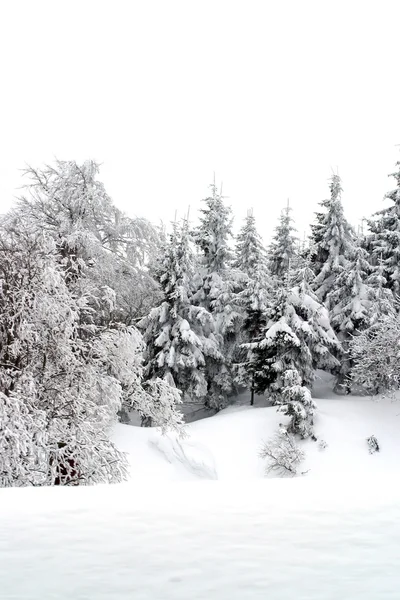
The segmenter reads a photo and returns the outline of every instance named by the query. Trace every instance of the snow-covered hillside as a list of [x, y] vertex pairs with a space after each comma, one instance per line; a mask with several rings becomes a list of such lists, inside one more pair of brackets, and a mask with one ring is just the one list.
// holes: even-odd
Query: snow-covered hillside
[[[258, 457], [261, 444], [275, 433], [279, 425], [285, 418], [272, 407], [251, 407], [242, 403], [249, 400], [245, 395], [238, 400], [242, 405], [229, 407], [212, 417], [198, 421], [187, 426], [188, 438], [180, 440], [173, 434], [162, 436], [154, 429], [144, 429], [122, 425], [117, 426], [114, 433], [114, 440], [122, 450], [129, 453], [132, 480], [180, 480], [191, 479], [246, 480], [264, 477], [265, 462]], [[315, 420], [315, 431], [319, 441], [308, 440], [300, 442], [307, 456], [300, 469], [306, 477], [319, 479], [372, 477], [385, 474], [392, 475], [400, 473], [400, 434], [400, 403], [386, 398], [378, 400], [367, 397], [337, 396], [330, 391], [330, 377], [323, 376], [316, 383], [314, 395], [318, 404]], [[380, 445], [380, 452], [370, 455], [366, 439], [374, 434]], [[321, 448], [321, 441], [326, 442], [326, 448]]]
[[[1, 596], [10, 600], [188, 600], [265, 600], [397, 600], [400, 587], [400, 489], [394, 484], [399, 474], [400, 438], [399, 434], [400, 404], [386, 400], [375, 402], [369, 398], [332, 397], [319, 399], [315, 433], [329, 445], [322, 451], [316, 442], [304, 441], [306, 476], [283, 479], [265, 479], [258, 453], [261, 442], [273, 434], [281, 418], [274, 408], [236, 406], [189, 426], [190, 437], [180, 442], [174, 436], [161, 437], [155, 430], [119, 425], [113, 434], [116, 441], [130, 456], [131, 482], [124, 484], [83, 488], [0, 489], [0, 552]], [[365, 437], [375, 433], [381, 446], [380, 453], [369, 454]], [[315, 396], [327, 395], [326, 382], [318, 383]]]

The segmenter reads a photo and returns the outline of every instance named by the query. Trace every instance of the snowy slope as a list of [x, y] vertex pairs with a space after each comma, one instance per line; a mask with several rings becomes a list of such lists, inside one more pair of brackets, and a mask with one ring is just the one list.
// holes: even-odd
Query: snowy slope
[[[117, 426], [114, 433], [114, 439], [121, 449], [128, 452], [131, 464], [131, 475], [134, 481], [158, 479], [158, 481], [200, 479], [237, 480], [250, 480], [264, 477], [264, 462], [257, 457], [262, 442], [272, 436], [284, 418], [274, 407], [253, 407], [241, 405], [228, 408], [217, 415], [188, 425], [189, 438], [180, 441], [172, 434], [163, 437], [153, 429], [143, 429], [122, 425]], [[301, 442], [307, 457], [300, 470], [307, 471], [307, 478], [329, 479], [334, 478], [359, 478], [385, 474], [400, 475], [400, 402], [383, 399], [377, 401], [368, 397], [344, 397], [335, 395], [330, 391], [329, 382], [326, 378], [317, 382], [314, 396], [318, 404], [315, 425], [316, 435], [328, 445], [323, 451], [318, 442], [309, 441]], [[369, 455], [366, 440], [372, 434], [376, 436], [380, 444], [381, 452]], [[242, 396], [241, 402], [249, 400]]]
[[[319, 409], [316, 424], [317, 435], [329, 445], [322, 451], [315, 442], [304, 442], [306, 476], [286, 479], [263, 478], [263, 464], [256, 454], [263, 440], [273, 434], [282, 418], [273, 407], [232, 406], [218, 415], [189, 425], [190, 437], [180, 442], [175, 436], [161, 437], [156, 430], [120, 425], [115, 429], [114, 440], [130, 455], [131, 481], [125, 485], [83, 488], [0, 489], [0, 565], [1, 599], [21, 600], [259, 600], [398, 600], [400, 587], [400, 490], [398, 486], [400, 442], [400, 403], [366, 398], [337, 397], [330, 393], [324, 380], [315, 389]], [[381, 445], [381, 452], [370, 456], [365, 438], [375, 433]]]

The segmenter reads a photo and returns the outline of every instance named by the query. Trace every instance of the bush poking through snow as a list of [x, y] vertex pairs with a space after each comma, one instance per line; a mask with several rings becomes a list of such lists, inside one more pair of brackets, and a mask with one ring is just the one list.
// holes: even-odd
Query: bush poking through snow
[[297, 475], [299, 464], [303, 461], [305, 456], [303, 451], [297, 444], [293, 435], [289, 433], [283, 428], [272, 438], [265, 442], [260, 452], [260, 457], [267, 460], [266, 473], [275, 473], [282, 477], [289, 476], [293, 476]]
[[367, 438], [367, 442], [369, 449], [369, 453], [372, 454], [373, 454], [380, 451], [380, 449], [377, 438], [373, 435], [371, 435], [371, 436]]
[[321, 451], [325, 450], [328, 446], [327, 442], [323, 440], [320, 440], [318, 443], [318, 447]]

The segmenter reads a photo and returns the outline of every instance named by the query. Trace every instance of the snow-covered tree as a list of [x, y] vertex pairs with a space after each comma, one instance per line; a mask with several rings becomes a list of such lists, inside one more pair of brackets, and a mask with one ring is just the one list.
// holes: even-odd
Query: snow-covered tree
[[165, 248], [158, 269], [160, 285], [164, 294], [164, 301], [139, 323], [139, 327], [144, 328], [144, 338], [146, 345], [146, 379], [151, 380], [155, 377], [165, 379], [182, 392], [184, 401], [205, 400], [207, 396], [207, 381], [205, 376], [206, 356], [222, 362], [218, 342], [213, 330], [214, 326], [212, 316], [207, 310], [192, 303], [191, 287], [195, 266], [195, 259], [190, 244], [190, 239], [187, 221], [180, 225], [174, 223], [169, 242]]
[[373, 394], [390, 394], [400, 389], [400, 319], [396, 313], [379, 317], [372, 326], [353, 338], [350, 343], [350, 353], [353, 364], [351, 375], [353, 381], [356, 385], [360, 386], [367, 392]]
[[288, 202], [286, 208], [281, 212], [279, 224], [275, 229], [275, 234], [268, 250], [270, 271], [272, 275], [281, 281], [289, 274], [290, 268], [297, 253], [296, 248], [296, 244], [295, 229], [293, 224], [293, 220], [290, 214], [291, 210]]
[[383, 260], [380, 259], [378, 265], [372, 267], [372, 271], [367, 281], [373, 290], [373, 299], [372, 306], [370, 310], [369, 326], [372, 327], [383, 315], [394, 315], [397, 308], [397, 302], [391, 290], [387, 285], [387, 281], [384, 275], [384, 269]]
[[400, 291], [400, 161], [396, 163], [398, 170], [391, 175], [396, 181], [397, 187], [384, 196], [391, 202], [391, 205], [375, 214], [375, 219], [369, 220], [369, 227], [372, 233], [367, 239], [368, 248], [372, 253], [375, 264], [380, 262], [383, 266], [383, 275], [386, 282], [386, 286], [397, 296]]
[[[89, 329], [84, 337], [80, 332], [80, 315], [89, 309], [84, 299], [75, 300], [69, 292], [55, 259], [55, 249], [53, 243], [27, 231], [20, 234], [2, 231], [0, 251], [1, 309], [0, 314], [1, 356], [0, 379], [0, 401], [3, 418], [1, 432], [2, 463], [1, 486], [16, 485], [111, 481], [119, 481], [124, 477], [125, 462], [121, 454], [110, 441], [107, 432], [114, 421], [122, 399], [122, 390], [119, 382], [109, 375], [87, 338], [93, 338]], [[106, 355], [108, 350], [106, 341], [101, 334], [96, 339], [96, 348]], [[15, 402], [15, 412], [10, 408]]]
[[315, 289], [320, 300], [324, 302], [327, 296], [335, 287], [337, 278], [346, 265], [347, 257], [352, 254], [354, 241], [354, 233], [344, 216], [341, 198], [342, 189], [339, 175], [333, 174], [330, 181], [330, 199], [321, 203], [326, 209], [325, 214], [317, 213], [317, 223], [313, 229], [311, 245], [311, 260], [316, 274]]
[[241, 351], [239, 355], [239, 363], [238, 376], [240, 381], [245, 385], [250, 387], [251, 393], [251, 397], [250, 404], [254, 404], [255, 383], [254, 364], [252, 358], [252, 352], [249, 345], [259, 340], [261, 334], [265, 327], [267, 319], [267, 312], [272, 294], [272, 286], [265, 262], [262, 260], [254, 269], [252, 277], [247, 279], [244, 289], [238, 295], [238, 301], [243, 310], [244, 315], [241, 339]]
[[279, 411], [291, 418], [287, 429], [288, 433], [300, 435], [301, 438], [315, 437], [313, 430], [313, 416], [317, 407], [315, 401], [312, 399], [310, 389], [302, 384], [302, 379], [296, 369], [290, 369], [284, 372], [283, 383], [284, 385], [281, 398], [279, 402]]
[[346, 262], [343, 268], [336, 279], [335, 288], [328, 293], [326, 301], [331, 308], [330, 313], [331, 324], [341, 342], [344, 353], [342, 358], [336, 386], [337, 391], [343, 391], [350, 392], [351, 387], [349, 377], [352, 362], [348, 353], [348, 348], [351, 338], [370, 325], [372, 310], [375, 304], [376, 293], [373, 287], [368, 282], [372, 269], [368, 261], [368, 256], [365, 250], [359, 247], [354, 249], [353, 253]]
[[157, 425], [179, 429], [182, 419], [176, 408], [180, 393], [164, 383], [150, 390], [142, 384], [143, 341], [137, 328], [97, 318], [99, 313], [112, 312], [115, 294], [111, 287], [104, 287], [96, 297], [92, 295], [93, 287], [80, 286], [83, 270], [76, 269], [71, 258], [73, 278], [66, 276], [66, 263], [60, 260], [59, 241], [26, 216], [22, 219], [18, 213], [1, 219], [0, 228], [0, 416], [2, 424], [0, 434], [0, 485], [69, 485], [121, 481], [126, 475], [126, 459], [110, 440], [109, 432], [123, 406], [132, 406], [144, 417], [153, 417]]
[[261, 237], [257, 231], [255, 218], [252, 210], [247, 213], [245, 221], [236, 239], [236, 255], [234, 265], [237, 269], [246, 275], [250, 279], [254, 278], [261, 265], [266, 263], [266, 252]]
[[219, 354], [215, 356], [210, 355], [206, 359], [205, 375], [208, 383], [207, 400], [207, 406], [218, 409], [226, 406], [229, 396], [235, 392], [235, 363], [242, 316], [240, 308], [237, 303], [236, 292], [238, 291], [241, 274], [232, 268], [233, 256], [229, 246], [232, 222], [231, 209], [224, 205], [222, 196], [218, 193], [216, 187], [211, 185], [212, 195], [204, 200], [206, 206], [201, 211], [200, 224], [194, 233], [194, 239], [201, 252], [200, 267], [196, 282], [196, 292], [194, 296], [194, 303], [210, 312], [213, 318], [215, 337], [218, 341], [219, 347]]
[[250, 386], [251, 392], [251, 404], [254, 404], [254, 375], [248, 349], [242, 345], [255, 341], [259, 336], [266, 323], [266, 318], [265, 314], [272, 285], [270, 276], [268, 272], [266, 252], [256, 228], [256, 222], [252, 211], [248, 211], [244, 224], [237, 237], [235, 266], [244, 276], [240, 286], [241, 288], [237, 295], [238, 304], [243, 309], [243, 324], [241, 334], [241, 347], [237, 354], [238, 366], [238, 380], [246, 386]]
[[86, 289], [92, 288], [91, 294], [98, 295], [104, 286], [110, 286], [115, 292], [114, 313], [111, 318], [129, 325], [145, 313], [160, 300], [158, 287], [148, 271], [147, 264], [154, 259], [160, 245], [160, 234], [145, 218], [130, 219], [114, 206], [103, 185], [98, 179], [99, 166], [91, 160], [79, 165], [73, 161], [56, 161], [55, 165], [39, 169], [30, 168], [25, 174], [29, 180], [25, 196], [19, 200], [15, 212], [19, 219], [26, 220], [39, 231], [44, 230], [55, 239], [60, 263], [63, 267], [68, 285], [85, 285]]
[[252, 352], [251, 360], [254, 371], [255, 388], [258, 393], [267, 392], [275, 402], [279, 401], [282, 390], [285, 386], [283, 379], [285, 372], [289, 370], [296, 370], [299, 374], [302, 384], [309, 387], [313, 384], [315, 370], [319, 368], [331, 370], [337, 367], [339, 363], [335, 355], [340, 352], [340, 345], [330, 325], [327, 309], [321, 304], [311, 290], [305, 273], [300, 283], [292, 288], [281, 288], [277, 290], [272, 306], [267, 311], [268, 321], [259, 341], [249, 345]]

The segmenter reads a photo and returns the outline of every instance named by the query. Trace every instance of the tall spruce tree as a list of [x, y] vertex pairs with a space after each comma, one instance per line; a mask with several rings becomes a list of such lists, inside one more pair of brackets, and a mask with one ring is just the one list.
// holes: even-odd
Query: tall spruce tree
[[296, 246], [296, 238], [294, 234], [295, 230], [291, 214], [291, 210], [288, 200], [287, 207], [281, 213], [278, 226], [276, 227], [274, 236], [268, 251], [270, 272], [278, 280], [283, 281], [284, 277], [288, 274], [291, 265], [297, 253]]
[[245, 385], [250, 387], [251, 395], [250, 404], [254, 405], [255, 383], [255, 370], [249, 345], [259, 340], [262, 332], [265, 327], [267, 319], [267, 311], [272, 294], [272, 286], [268, 272], [264, 261], [261, 261], [255, 269], [252, 278], [247, 279], [245, 287], [238, 295], [238, 300], [244, 311], [244, 316], [241, 343], [241, 351], [239, 359], [240, 366], [239, 371], [240, 380]]
[[256, 221], [252, 210], [248, 211], [243, 225], [236, 239], [236, 254], [234, 266], [246, 275], [250, 279], [254, 278], [256, 272], [261, 264], [266, 262], [266, 251], [256, 227]]
[[376, 213], [375, 218], [369, 221], [369, 226], [371, 233], [367, 240], [369, 250], [371, 251], [374, 264], [381, 262], [383, 269], [383, 274], [385, 281], [385, 287], [388, 287], [397, 296], [400, 291], [400, 160], [396, 164], [398, 170], [390, 175], [395, 178], [397, 187], [384, 196], [391, 202], [390, 206]]
[[334, 289], [329, 292], [326, 299], [329, 306], [331, 323], [341, 342], [344, 353], [342, 359], [335, 388], [337, 392], [350, 393], [351, 389], [350, 375], [352, 363], [349, 353], [349, 344], [352, 337], [367, 328], [371, 321], [371, 313], [375, 303], [376, 291], [371, 285], [369, 279], [372, 269], [368, 261], [368, 254], [363, 248], [357, 247], [337, 277]]
[[317, 368], [333, 369], [339, 364], [334, 355], [340, 351], [340, 345], [330, 325], [327, 310], [321, 305], [316, 297], [309, 288], [309, 284], [304, 276], [301, 282], [291, 289], [284, 287], [278, 289], [272, 307], [267, 310], [268, 321], [259, 341], [248, 345], [252, 352], [251, 362], [254, 370], [255, 390], [259, 393], [267, 393], [275, 403], [279, 403], [281, 394], [284, 387], [284, 375], [287, 370], [296, 370], [301, 380], [301, 385], [308, 387], [312, 385]]
[[347, 257], [352, 253], [354, 241], [354, 233], [352, 228], [345, 219], [341, 199], [342, 187], [339, 175], [333, 174], [330, 181], [330, 199], [324, 201], [320, 204], [326, 209], [326, 213], [317, 213], [317, 223], [313, 226], [311, 241], [311, 263], [316, 274], [315, 289], [320, 300], [324, 302], [329, 294], [335, 287], [337, 278], [346, 265]]
[[206, 405], [211, 408], [220, 409], [227, 405], [229, 396], [236, 392], [236, 369], [235, 365], [242, 318], [242, 312], [237, 303], [236, 293], [239, 288], [240, 277], [238, 272], [232, 268], [233, 256], [229, 244], [232, 234], [232, 222], [231, 209], [225, 205], [221, 195], [214, 184], [211, 187], [212, 194], [204, 200], [205, 208], [201, 209], [200, 224], [194, 233], [194, 239], [200, 250], [201, 255], [199, 271], [196, 286], [197, 290], [193, 297], [196, 304], [203, 307], [212, 314], [215, 328], [215, 335], [219, 345], [219, 354], [214, 356], [210, 354], [206, 359], [205, 375], [208, 387]]
[[219, 350], [218, 338], [214, 333], [215, 326], [211, 315], [205, 308], [193, 305], [191, 288], [195, 267], [195, 258], [190, 245], [190, 238], [187, 221], [182, 224], [174, 223], [169, 242], [165, 247], [162, 258], [157, 268], [160, 285], [164, 294], [164, 299], [160, 305], [152, 310], [138, 325], [144, 330], [144, 340], [146, 344], [146, 377], [151, 380], [158, 377], [166, 380], [182, 392], [184, 402], [206, 400], [208, 386], [205, 374], [206, 357], [222, 364], [222, 356]]
[[250, 387], [251, 393], [250, 405], [254, 405], [254, 374], [249, 356], [249, 350], [243, 345], [257, 340], [266, 323], [266, 311], [271, 290], [271, 282], [267, 267], [266, 252], [260, 236], [257, 231], [255, 218], [252, 210], [247, 213], [244, 224], [237, 237], [235, 266], [245, 275], [238, 297], [238, 301], [244, 312], [241, 336], [241, 347], [238, 358], [239, 365], [238, 378], [243, 385]]

